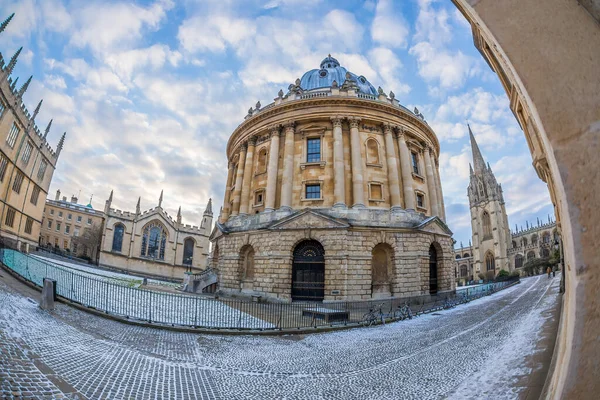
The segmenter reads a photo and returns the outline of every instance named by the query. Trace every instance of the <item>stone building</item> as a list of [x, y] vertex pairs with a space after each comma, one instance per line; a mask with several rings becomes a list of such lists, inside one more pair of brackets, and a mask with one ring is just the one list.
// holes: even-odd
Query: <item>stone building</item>
[[106, 202], [104, 212], [106, 219], [102, 240], [100, 259], [100, 264], [136, 274], [174, 279], [182, 279], [186, 271], [197, 272], [206, 269], [209, 252], [209, 237], [212, 226], [213, 215], [211, 199], [207, 204], [200, 226], [183, 225], [180, 207], [175, 220], [162, 209], [163, 193], [161, 193], [157, 207], [141, 212], [139, 197], [135, 212], [123, 211], [111, 207], [113, 199], [113, 191]]
[[[22, 99], [33, 77], [30, 77], [17, 89], [18, 78], [11, 77], [22, 49], [21, 47], [6, 64], [0, 53], [0, 133], [4, 138], [0, 143], [0, 235], [3, 244], [24, 251], [29, 251], [30, 246], [37, 246], [40, 234], [44, 203], [59, 156], [64, 144], [65, 134], [63, 134], [55, 151], [47, 142], [47, 138], [52, 121], [50, 121], [44, 132], [39, 131], [35, 121], [42, 104], [41, 100], [31, 115], [27, 109]], [[1, 35], [15, 14], [11, 14], [0, 26]]]
[[503, 269], [507, 271], [511, 269], [509, 264], [508, 251], [511, 242], [510, 233], [502, 188], [496, 179], [489, 164], [485, 162], [469, 125], [468, 127], [472, 149], [473, 163], [470, 167], [470, 183], [468, 187], [468, 193], [470, 209], [472, 230], [472, 256], [476, 275], [481, 273], [495, 277]]
[[393, 91], [387, 96], [381, 88], [375, 89], [364, 76], [358, 76], [346, 70], [335, 58], [327, 56], [318, 68], [307, 72], [284, 92], [280, 90], [273, 103], [265, 107], [258, 103], [231, 135], [227, 147], [229, 166], [223, 209], [211, 238], [213, 245], [212, 265], [219, 274], [219, 289], [225, 293], [254, 294], [281, 301], [300, 300], [327, 301], [427, 294], [454, 290], [451, 232], [444, 223], [444, 206], [438, 168], [439, 143], [435, 134], [418, 111], [411, 112], [396, 101]]
[[85, 229], [95, 229], [102, 230], [104, 221], [104, 213], [98, 210], [94, 210], [91, 204], [91, 199], [87, 205], [77, 204], [78, 198], [72, 195], [69, 202], [66, 196], [61, 199], [61, 191], [57, 190], [55, 200], [46, 199], [39, 241], [40, 246], [56, 248], [67, 250], [76, 256], [84, 256], [89, 257], [93, 260], [97, 260], [97, 253], [100, 242], [94, 247], [80, 246], [72, 240], [74, 237], [78, 237], [85, 233]]
[[511, 234], [512, 238], [511, 246], [508, 251], [508, 254], [512, 268], [521, 269], [526, 262], [535, 258], [547, 258], [551, 256], [559, 242], [556, 224], [549, 216], [548, 222], [544, 223], [538, 219], [537, 225], [531, 225], [527, 224], [525, 229], [516, 230]]

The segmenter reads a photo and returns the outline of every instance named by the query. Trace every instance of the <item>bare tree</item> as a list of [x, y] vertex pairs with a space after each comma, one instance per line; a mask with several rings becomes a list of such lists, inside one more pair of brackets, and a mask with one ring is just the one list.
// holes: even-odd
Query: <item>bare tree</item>
[[93, 227], [85, 228], [81, 235], [72, 237], [72, 242], [73, 252], [75, 256], [82, 254], [90, 258], [93, 262], [97, 263], [102, 236], [102, 227], [94, 223]]

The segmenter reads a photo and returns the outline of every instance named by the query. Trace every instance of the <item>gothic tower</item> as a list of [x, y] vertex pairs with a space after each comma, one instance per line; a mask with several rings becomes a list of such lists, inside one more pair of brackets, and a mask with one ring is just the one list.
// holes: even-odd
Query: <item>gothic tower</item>
[[468, 194], [470, 207], [473, 241], [473, 252], [475, 272], [475, 276], [481, 273], [487, 276], [492, 270], [495, 276], [503, 269], [510, 272], [510, 265], [508, 255], [508, 250], [511, 239], [501, 184], [498, 184], [489, 164], [485, 163], [470, 127], [468, 126], [474, 163], [470, 167], [470, 183], [468, 187]]

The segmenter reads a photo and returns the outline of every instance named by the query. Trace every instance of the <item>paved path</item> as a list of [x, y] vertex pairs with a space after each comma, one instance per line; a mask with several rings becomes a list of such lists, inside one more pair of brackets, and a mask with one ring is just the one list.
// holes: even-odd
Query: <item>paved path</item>
[[527, 361], [535, 354], [540, 328], [547, 322], [549, 311], [557, 308], [559, 276], [551, 280], [543, 276], [525, 279], [517, 286], [453, 309], [379, 327], [309, 335], [292, 335], [277, 337], [197, 335], [128, 325], [94, 316], [61, 304], [52, 314], [40, 310], [29, 296], [37, 299], [38, 294], [16, 282], [0, 269], [0, 356], [0, 399], [30, 392], [35, 398], [142, 399], [166, 398], [175, 399], [438, 399], [524, 398], [525, 388], [517, 383], [533, 371]]

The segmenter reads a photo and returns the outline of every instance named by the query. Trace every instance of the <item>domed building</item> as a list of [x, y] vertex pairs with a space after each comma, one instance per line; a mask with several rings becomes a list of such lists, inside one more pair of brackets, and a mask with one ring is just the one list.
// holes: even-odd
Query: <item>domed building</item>
[[355, 300], [428, 294], [455, 290], [451, 232], [444, 222], [444, 207], [438, 168], [439, 143], [435, 134], [418, 111], [412, 112], [398, 103], [392, 91], [388, 96], [365, 78], [348, 71], [329, 55], [318, 68], [307, 72], [284, 92], [280, 90], [273, 103], [263, 107], [258, 102], [231, 135], [227, 145], [229, 168], [222, 211], [211, 237], [213, 248], [211, 263], [219, 278], [219, 291], [230, 294], [255, 295], [278, 301], [312, 300], [317, 301]]

